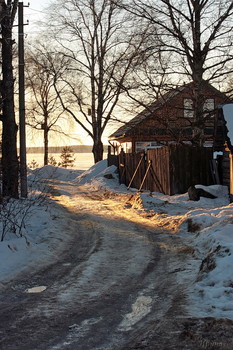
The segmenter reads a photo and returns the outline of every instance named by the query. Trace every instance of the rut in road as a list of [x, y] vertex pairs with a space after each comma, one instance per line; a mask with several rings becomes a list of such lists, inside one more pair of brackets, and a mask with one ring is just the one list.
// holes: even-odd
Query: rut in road
[[[93, 350], [148, 349], [166, 341], [164, 347], [169, 341], [176, 347], [182, 342], [184, 349], [194, 349], [195, 342], [190, 341], [190, 337], [179, 337], [184, 333], [186, 314], [185, 286], [177, 284], [176, 273], [182, 268], [185, 258], [179, 237], [165, 232], [158, 231], [148, 219], [142, 217], [131, 208], [124, 207], [125, 197], [110, 198], [106, 192], [92, 192], [66, 184], [66, 191], [58, 183], [52, 194], [58, 203], [52, 203], [59, 208], [62, 219], [61, 229], [68, 233], [56, 260], [43, 268], [38, 267], [19, 276], [17, 280], [12, 281], [1, 289], [0, 306], [1, 319], [0, 348], [6, 350], [69, 350]], [[32, 294], [24, 292], [31, 284], [42, 285], [48, 286], [42, 293]], [[167, 341], [164, 330], [168, 328]], [[181, 322], [176, 322], [180, 318]]]

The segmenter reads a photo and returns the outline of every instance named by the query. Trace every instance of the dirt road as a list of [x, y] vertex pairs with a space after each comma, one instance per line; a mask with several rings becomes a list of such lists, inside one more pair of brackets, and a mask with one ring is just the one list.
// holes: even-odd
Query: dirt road
[[[8, 283], [0, 288], [0, 350], [121, 350], [146, 349], [150, 350], [189, 349], [232, 349], [232, 323], [226, 320], [202, 319], [193, 319], [189, 317], [186, 295], [186, 286], [177, 283], [177, 274], [189, 264], [189, 248], [183, 246], [178, 236], [160, 231], [151, 225], [149, 219], [141, 216], [127, 205], [124, 197], [112, 198], [105, 192], [88, 192], [82, 189], [72, 189], [75, 195], [71, 198], [57, 187], [53, 189], [53, 197], [58, 203], [50, 203], [59, 207], [61, 230], [70, 234], [62, 243], [62, 249], [53, 263], [32, 269], [23, 273], [15, 280]], [[35, 294], [36, 289], [30, 290], [32, 286], [41, 288], [41, 292]], [[67, 193], [71, 191], [71, 185], [67, 186]]]

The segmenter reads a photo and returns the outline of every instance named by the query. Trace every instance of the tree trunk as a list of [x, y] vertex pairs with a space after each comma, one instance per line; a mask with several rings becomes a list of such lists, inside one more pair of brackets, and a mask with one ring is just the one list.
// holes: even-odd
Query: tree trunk
[[92, 147], [92, 152], [94, 156], [94, 162], [96, 163], [102, 160], [103, 160], [103, 144], [101, 140], [99, 139], [98, 141], [94, 141], [93, 148]]
[[193, 143], [199, 146], [203, 146], [204, 142], [204, 133], [205, 123], [203, 111], [204, 105], [204, 97], [203, 86], [203, 82], [202, 78], [198, 77], [197, 79], [194, 79], [194, 90], [193, 94], [194, 96], [193, 100], [194, 114], [193, 137]]
[[44, 131], [44, 165], [48, 165], [48, 134], [49, 130], [48, 125], [48, 117], [46, 116], [45, 115], [43, 127]]
[[44, 165], [48, 165], [48, 134], [45, 130], [44, 133]]
[[14, 82], [12, 62], [12, 48], [13, 44], [12, 37], [11, 20], [10, 16], [5, 16], [2, 22], [2, 75], [3, 77], [1, 89], [2, 99], [2, 108], [3, 114], [2, 119], [3, 123], [2, 140], [2, 160], [3, 184], [2, 182], [3, 190], [3, 196], [9, 196], [14, 198], [18, 198], [18, 175], [19, 167], [17, 153], [17, 126], [15, 121], [14, 102]]
[[199, 146], [203, 146], [204, 140], [204, 129], [205, 125], [203, 111], [204, 103], [203, 80], [204, 67], [203, 66], [205, 61], [204, 54], [201, 47], [201, 23], [202, 19], [201, 14], [201, 6], [199, 0], [194, 3], [193, 34], [193, 55], [192, 62], [190, 66], [192, 70], [192, 77], [194, 84], [193, 99], [194, 117], [193, 134], [193, 138], [194, 144], [197, 144]]

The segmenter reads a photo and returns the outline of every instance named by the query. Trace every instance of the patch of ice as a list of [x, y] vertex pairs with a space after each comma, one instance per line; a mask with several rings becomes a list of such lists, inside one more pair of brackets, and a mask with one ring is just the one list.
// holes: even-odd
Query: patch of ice
[[37, 286], [35, 287], [29, 288], [24, 291], [27, 293], [40, 293], [47, 289], [47, 286]]
[[134, 304], [132, 306], [132, 312], [125, 315], [123, 320], [119, 326], [120, 331], [127, 331], [131, 329], [133, 325], [140, 321], [143, 318], [149, 313], [151, 309], [152, 299], [150, 296], [139, 296], [136, 300]]

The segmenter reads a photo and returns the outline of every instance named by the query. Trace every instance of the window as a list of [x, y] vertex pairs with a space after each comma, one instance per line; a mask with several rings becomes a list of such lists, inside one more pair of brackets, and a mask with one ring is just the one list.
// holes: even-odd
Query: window
[[159, 147], [157, 142], [156, 141], [148, 142], [150, 141], [146, 142], [146, 141], [144, 142], [136, 142], [135, 145], [135, 152], [137, 152], [135, 153], [144, 151], [148, 148], [155, 148]]
[[203, 108], [204, 111], [210, 111], [214, 110], [215, 105], [214, 100], [213, 98], [209, 98], [205, 100]]
[[194, 116], [193, 104], [193, 100], [190, 98], [184, 98], [184, 117], [187, 118], [193, 118]]
[[[184, 117], [187, 118], [192, 118], [194, 117], [193, 100], [190, 98], [184, 98]], [[214, 110], [215, 104], [214, 98], [207, 98], [204, 103], [203, 107], [203, 111], [205, 112], [208, 112]]]
[[121, 147], [125, 153], [131, 153], [132, 151], [132, 142], [124, 142], [126, 143], [122, 143], [121, 146]]

